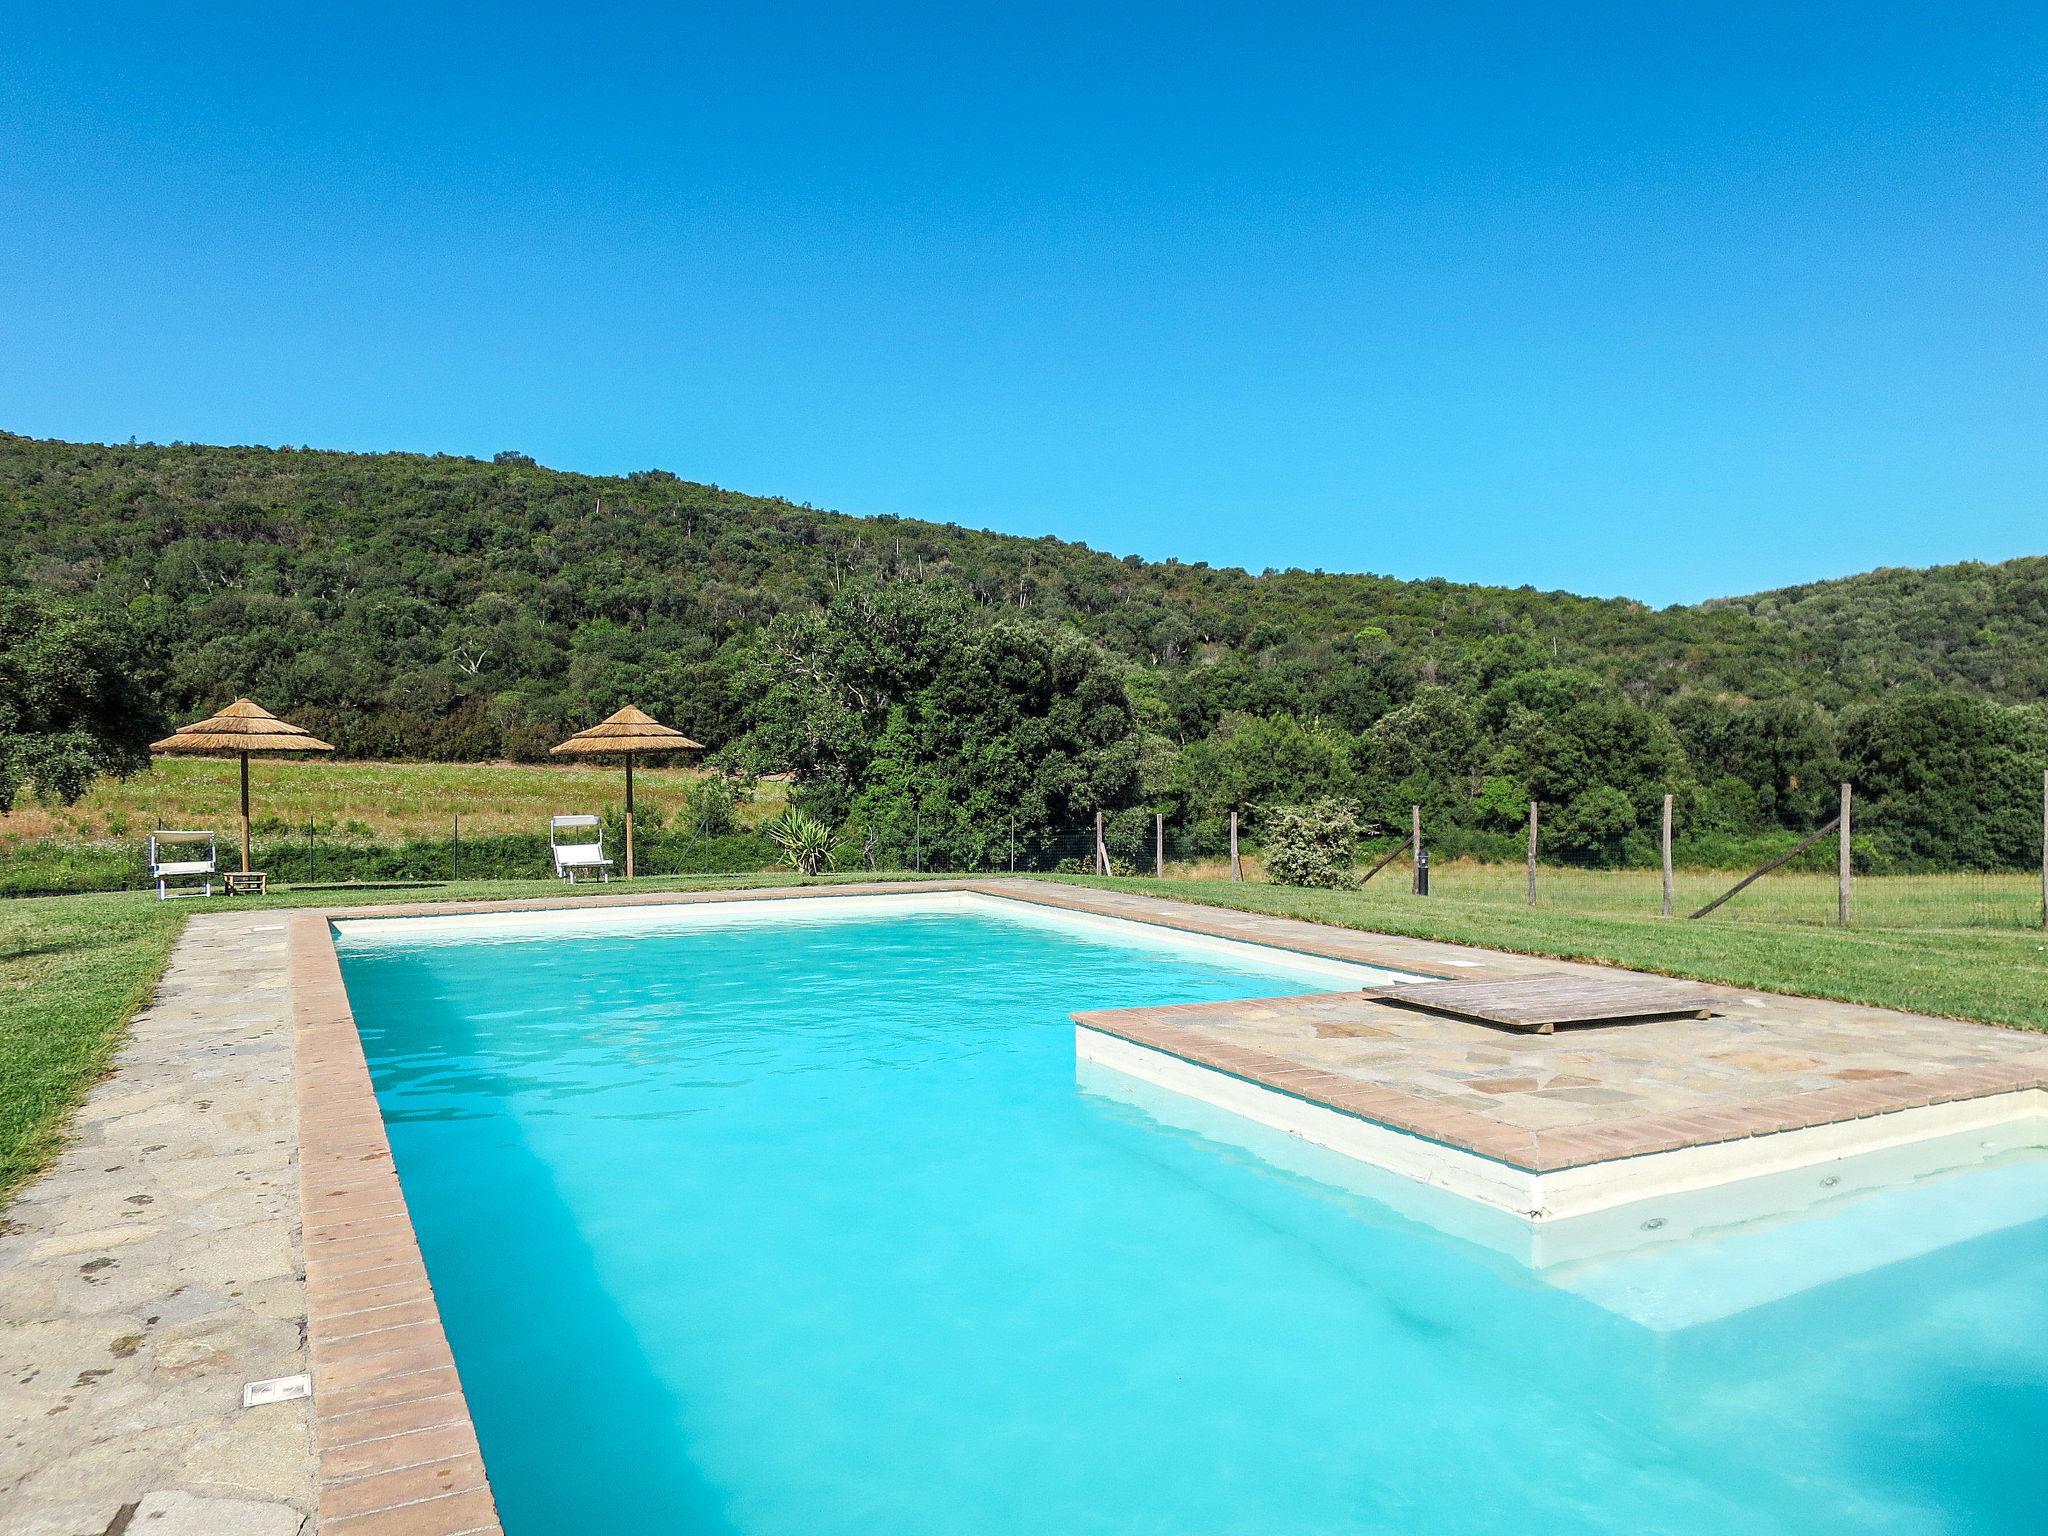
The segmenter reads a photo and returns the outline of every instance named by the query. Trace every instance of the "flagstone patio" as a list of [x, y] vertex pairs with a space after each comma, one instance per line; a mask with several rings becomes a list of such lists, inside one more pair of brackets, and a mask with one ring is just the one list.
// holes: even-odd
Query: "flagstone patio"
[[99, 1536], [123, 1521], [138, 1536], [294, 1536], [314, 1507], [310, 1411], [305, 1400], [242, 1409], [244, 1383], [304, 1373], [306, 1300], [300, 1246], [292, 1042], [282, 914], [206, 914], [188, 924], [152, 1006], [140, 1014], [109, 1075], [72, 1120], [72, 1139], [52, 1169], [0, 1213], [0, 1528], [13, 1536]]

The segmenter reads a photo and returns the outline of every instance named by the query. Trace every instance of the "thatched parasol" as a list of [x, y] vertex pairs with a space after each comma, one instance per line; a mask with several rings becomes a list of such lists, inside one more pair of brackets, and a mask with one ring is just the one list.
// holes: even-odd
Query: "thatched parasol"
[[703, 745], [660, 723], [636, 707], [628, 705], [595, 726], [580, 732], [550, 750], [557, 755], [622, 755], [625, 763], [625, 832], [626, 878], [634, 877], [633, 804], [633, 756], [642, 753], [700, 749]]
[[249, 753], [331, 752], [335, 749], [298, 726], [280, 720], [244, 697], [208, 719], [181, 728], [171, 736], [152, 744], [152, 753], [239, 757], [242, 871], [251, 870], [251, 839], [249, 793]]

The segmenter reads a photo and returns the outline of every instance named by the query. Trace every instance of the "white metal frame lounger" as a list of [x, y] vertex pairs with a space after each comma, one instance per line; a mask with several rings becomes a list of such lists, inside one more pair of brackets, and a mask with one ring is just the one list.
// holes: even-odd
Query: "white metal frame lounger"
[[[151, 834], [148, 844], [149, 878], [155, 883], [159, 900], [211, 896], [213, 879], [218, 870], [217, 841], [213, 831], [159, 829]], [[195, 852], [203, 843], [204, 857], [175, 857], [176, 853], [188, 850]], [[197, 888], [189, 884], [173, 888], [170, 881], [201, 881]]]
[[[604, 856], [600, 818], [595, 815], [556, 815], [550, 819], [550, 844], [556, 876], [574, 884], [578, 873], [595, 873], [607, 884], [613, 860]], [[580, 832], [587, 829], [591, 832], [592, 840], [587, 842], [562, 842], [562, 831]]]

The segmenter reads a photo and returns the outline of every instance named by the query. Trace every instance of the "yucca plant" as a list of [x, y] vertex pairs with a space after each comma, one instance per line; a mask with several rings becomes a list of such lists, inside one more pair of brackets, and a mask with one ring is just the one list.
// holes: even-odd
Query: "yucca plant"
[[791, 807], [783, 816], [763, 829], [781, 852], [785, 861], [806, 878], [834, 868], [839, 845], [831, 829], [822, 822], [797, 808]]

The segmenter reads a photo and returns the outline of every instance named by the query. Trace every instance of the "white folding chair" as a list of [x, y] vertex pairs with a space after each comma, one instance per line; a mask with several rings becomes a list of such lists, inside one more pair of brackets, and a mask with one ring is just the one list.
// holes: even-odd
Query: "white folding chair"
[[595, 815], [555, 815], [550, 821], [550, 844], [556, 876], [574, 884], [578, 873], [596, 873], [606, 884], [613, 861], [604, 856], [600, 818]]
[[[212, 878], [217, 872], [217, 845], [213, 831], [159, 829], [151, 834], [148, 845], [149, 878], [155, 883], [160, 900], [212, 895]], [[201, 882], [196, 888], [190, 883], [173, 888], [171, 881]]]

